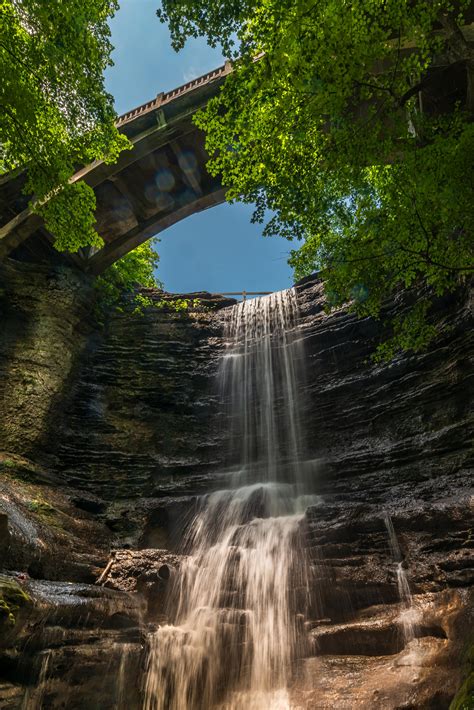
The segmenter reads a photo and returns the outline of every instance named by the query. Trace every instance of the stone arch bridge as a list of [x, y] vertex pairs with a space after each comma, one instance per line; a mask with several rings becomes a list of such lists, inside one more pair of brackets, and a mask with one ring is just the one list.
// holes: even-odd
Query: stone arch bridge
[[[96, 227], [104, 242], [104, 247], [82, 249], [76, 254], [58, 254], [52, 246], [53, 239], [38, 216], [31, 213], [28, 207], [28, 197], [21, 192], [25, 181], [25, 173], [0, 175], [0, 261], [7, 256], [29, 261], [70, 262], [86, 272], [97, 275], [138, 245], [189, 215], [223, 202], [226, 195], [219, 178], [211, 177], [205, 168], [208, 157], [205, 150], [204, 135], [193, 123], [192, 118], [196, 111], [216, 95], [227, 75], [233, 70], [229, 62], [213, 71], [171, 91], [159, 94], [155, 98], [118, 118], [117, 126], [131, 141], [132, 149], [122, 153], [114, 166], [98, 161], [79, 170], [72, 179], [85, 181], [95, 190], [97, 204]], [[423, 112], [443, 112], [451, 110], [458, 101], [464, 102], [468, 93], [465, 62], [454, 61], [447, 55], [434, 58], [419, 98]], [[469, 47], [474, 48], [474, 17], [469, 17], [470, 24], [462, 28]], [[401, 52], [417, 51], [415, 45], [407, 46]]]
[[171, 91], [159, 94], [151, 101], [136, 108], [120, 117], [117, 123], [119, 130], [128, 136], [133, 149], [122, 152], [117, 163], [112, 165], [97, 161], [79, 170], [71, 179], [83, 180], [93, 188], [96, 196], [96, 228], [104, 241], [104, 247], [83, 249], [77, 254], [58, 254], [52, 247], [53, 240], [40, 219], [28, 209], [28, 198], [22, 194], [25, 175], [0, 177], [0, 260], [8, 255], [31, 261], [42, 259], [69, 261], [83, 270], [98, 275], [118, 259], [154, 235], [190, 215], [223, 202], [225, 193], [219, 179], [211, 177], [205, 167], [208, 157], [204, 145], [204, 135], [192, 122], [192, 115], [215, 95], [231, 68], [229, 62], [213, 71]]

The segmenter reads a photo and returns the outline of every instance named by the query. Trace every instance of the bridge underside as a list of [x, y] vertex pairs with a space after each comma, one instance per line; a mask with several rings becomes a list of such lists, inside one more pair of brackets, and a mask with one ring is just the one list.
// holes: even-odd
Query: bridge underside
[[104, 247], [94, 253], [89, 252], [79, 257], [87, 270], [95, 274], [100, 273], [118, 259], [148, 239], [184, 218], [194, 213], [223, 202], [224, 192], [219, 180], [211, 177], [204, 167], [208, 158], [204, 148], [203, 134], [192, 128], [170, 140], [164, 145], [150, 152], [100, 183], [95, 189], [97, 201], [97, 230], [105, 242]]
[[211, 177], [205, 168], [208, 158], [204, 143], [204, 134], [195, 127], [192, 121], [193, 114], [215, 95], [230, 68], [227, 64], [211, 73], [171, 92], [159, 95], [152, 101], [119, 118], [118, 127], [131, 141], [133, 149], [124, 151], [115, 165], [108, 165], [99, 161], [78, 171], [72, 180], [83, 180], [93, 187], [96, 197], [96, 229], [104, 241], [104, 247], [81, 249], [79, 253], [62, 255], [55, 251], [52, 238], [38, 217], [29, 212], [26, 197], [21, 194], [25, 176], [21, 175], [0, 182], [0, 217], [3, 225], [0, 229], [0, 259], [8, 255], [25, 260], [69, 261], [87, 272], [98, 275], [117, 260], [153, 236], [188, 216], [223, 202], [226, 195], [219, 179]]

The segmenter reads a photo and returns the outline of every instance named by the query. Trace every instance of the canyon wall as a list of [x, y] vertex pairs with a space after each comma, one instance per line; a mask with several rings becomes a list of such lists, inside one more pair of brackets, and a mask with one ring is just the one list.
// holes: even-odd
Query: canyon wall
[[[201, 293], [199, 308], [177, 313], [153, 307], [138, 315], [131, 308], [112, 314], [101, 328], [94, 317], [94, 295], [89, 280], [73, 272], [10, 262], [2, 267], [0, 358], [2, 401], [0, 412], [0, 560], [5, 572], [0, 578], [0, 707], [139, 708], [141, 701], [148, 629], [162, 619], [162, 601], [173, 566], [179, 563], [179, 540], [198, 495], [225, 485], [225, 422], [220, 421], [215, 377], [222, 348], [223, 298]], [[467, 673], [474, 573], [470, 476], [472, 472], [472, 429], [471, 305], [469, 288], [437, 303], [435, 318], [444, 331], [425, 354], [399, 356], [391, 364], [374, 364], [370, 356], [380, 338], [380, 324], [370, 319], [358, 320], [345, 309], [326, 315], [321, 283], [309, 278], [297, 287], [304, 344], [306, 467], [322, 503], [307, 510], [303, 533], [312, 563], [309, 616], [302, 631], [308, 638], [308, 651], [294, 664], [294, 701], [311, 708], [447, 708]], [[400, 563], [412, 594], [417, 617], [411, 621], [414, 640], [407, 637], [399, 586]], [[389, 542], [389, 524], [394, 528], [402, 558], [395, 561]], [[404, 308], [402, 299], [387, 306], [387, 312]]]
[[[315, 690], [301, 695], [316, 707], [330, 707], [331, 698], [337, 697], [337, 708], [448, 708], [463, 673], [472, 640], [465, 629], [472, 627], [472, 586], [474, 579], [472, 469], [473, 462], [472, 371], [472, 294], [467, 287], [455, 296], [437, 301], [435, 318], [443, 333], [424, 354], [399, 356], [389, 364], [373, 364], [370, 354], [380, 339], [380, 325], [371, 319], [357, 320], [344, 310], [325, 316], [321, 286], [310, 280], [298, 290], [306, 348], [309, 451], [314, 458], [314, 477], [325, 504], [308, 510], [308, 541], [318, 573], [319, 615], [329, 619], [313, 629], [316, 655], [302, 664], [315, 682]], [[419, 617], [414, 619], [415, 645], [405, 643], [396, 562], [391, 562], [386, 518], [390, 519], [398, 539], [404, 569]], [[384, 318], [404, 308], [403, 297], [388, 306]]]

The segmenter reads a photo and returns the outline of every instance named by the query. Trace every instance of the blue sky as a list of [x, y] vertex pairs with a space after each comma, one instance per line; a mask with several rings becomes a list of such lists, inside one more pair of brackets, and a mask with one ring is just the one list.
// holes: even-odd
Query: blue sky
[[[157, 274], [170, 292], [186, 292], [204, 290], [217, 292], [230, 291], [272, 291], [286, 288], [292, 283], [291, 271], [286, 262], [290, 244], [281, 238], [262, 238], [260, 225], [251, 225], [252, 206], [237, 204], [224, 204], [189, 217], [160, 234], [159, 252], [161, 259]], [[156, 17], [157, 0], [121, 0], [121, 8], [111, 23], [114, 65], [106, 74], [107, 89], [114, 96], [117, 113], [121, 114], [149, 100], [162, 91], [167, 91], [215, 68], [224, 62], [219, 51], [208, 47], [204, 41], [193, 40], [178, 54], [171, 48], [168, 30]]]

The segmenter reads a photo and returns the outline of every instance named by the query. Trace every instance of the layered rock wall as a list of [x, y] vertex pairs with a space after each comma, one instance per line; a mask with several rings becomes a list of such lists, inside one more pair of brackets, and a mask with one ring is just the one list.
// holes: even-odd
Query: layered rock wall
[[[113, 314], [102, 329], [95, 326], [91, 285], [75, 273], [10, 263], [2, 269], [3, 286], [0, 355], [3, 400], [1, 406], [0, 554], [6, 574], [0, 594], [0, 622], [3, 632], [0, 654], [0, 706], [13, 710], [28, 701], [39, 707], [140, 707], [148, 624], [160, 621], [168, 569], [180, 563], [174, 555], [197, 495], [223, 485], [225, 427], [220, 420], [214, 381], [222, 348], [223, 300], [202, 295], [201, 308], [179, 314], [152, 307], [140, 316], [129, 311]], [[327, 316], [320, 282], [309, 279], [298, 286], [305, 378], [300, 397], [305, 401], [306, 467], [321, 504], [308, 509], [302, 530], [311, 562], [310, 612], [305, 624], [308, 653], [294, 665], [294, 701], [307, 708], [447, 708], [461, 682], [469, 634], [473, 561], [471, 490], [472, 458], [472, 391], [470, 291], [467, 287], [437, 304], [436, 321], [447, 327], [426, 354], [402, 355], [389, 364], [374, 364], [370, 357], [381, 336], [380, 324], [369, 319], [359, 320], [343, 309]], [[408, 639], [399, 583], [401, 564], [417, 611]], [[25, 595], [15, 609], [10, 619], [12, 586]], [[389, 538], [390, 524], [395, 532], [400, 559], [395, 559]], [[402, 299], [387, 310], [402, 310]]]
[[[340, 708], [448, 708], [464, 672], [462, 658], [467, 658], [472, 640], [466, 631], [473, 623], [474, 546], [472, 537], [473, 491], [472, 487], [473, 445], [472, 297], [469, 287], [436, 304], [435, 318], [442, 333], [426, 353], [401, 355], [389, 364], [375, 364], [370, 357], [381, 336], [380, 325], [370, 319], [358, 320], [345, 310], [326, 316], [321, 286], [309, 280], [298, 289], [305, 345], [308, 448], [317, 491], [324, 503], [307, 511], [306, 535], [314, 570], [314, 616], [320, 619], [312, 631], [316, 656], [303, 661], [304, 677], [311, 677], [312, 690], [300, 691], [300, 701], [315, 707], [330, 707], [333, 697]], [[385, 312], [386, 317], [405, 308], [402, 297]], [[405, 583], [412, 600], [409, 606], [400, 584]], [[396, 556], [388, 529], [396, 535]]]
[[92, 285], [84, 276], [69, 269], [44, 267], [11, 261], [0, 264], [0, 387], [1, 405], [0, 428], [0, 448], [4, 450], [34, 456], [41, 452], [47, 438], [54, 430], [64, 394], [90, 328], [90, 312], [92, 301]]
[[[154, 548], [168, 545], [174, 520], [178, 540], [182, 514], [191, 504], [190, 493], [210, 487], [208, 468], [217, 456], [216, 436], [210, 422], [215, 394], [210, 385], [214, 366], [212, 313], [226, 301], [201, 295], [201, 306], [191, 312], [175, 313], [152, 307], [147, 313], [112, 312], [104, 327], [97, 326], [91, 282], [73, 271], [11, 262], [2, 266], [0, 365], [2, 398], [0, 406], [0, 564], [6, 573], [0, 580], [0, 708], [137, 708], [141, 706], [142, 673], [145, 662], [145, 624], [149, 587], [157, 591], [151, 562], [138, 586], [132, 583], [110, 590], [100, 582], [117, 548], [138, 547]], [[139, 578], [136, 564], [130, 579]], [[174, 493], [171, 506], [167, 494]]]

